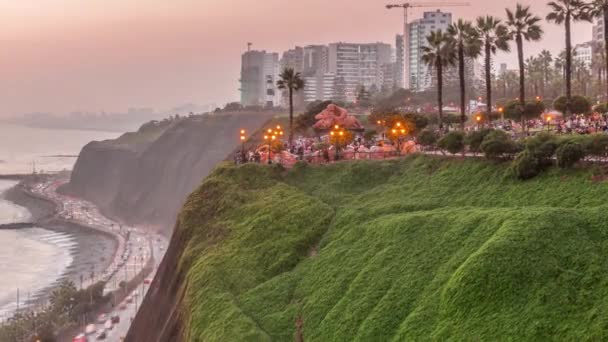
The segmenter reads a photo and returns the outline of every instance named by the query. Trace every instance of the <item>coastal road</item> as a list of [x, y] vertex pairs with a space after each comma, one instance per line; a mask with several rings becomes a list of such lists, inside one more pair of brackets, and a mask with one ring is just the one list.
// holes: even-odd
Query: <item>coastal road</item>
[[[111, 330], [107, 331], [107, 340], [112, 342], [116, 341], [120, 341], [120, 339], [126, 335], [135, 316], [149, 288], [149, 284], [142, 283], [134, 291], [129, 294], [129, 297], [133, 298], [133, 302], [129, 303], [123, 302], [122, 304], [126, 306], [126, 309], [121, 310], [119, 304], [116, 308], [109, 316], [118, 315], [120, 318], [120, 322], [114, 326]], [[162, 240], [153, 242], [153, 250], [155, 262], [155, 267], [153, 273], [146, 279], [151, 280], [153, 279], [156, 273], [158, 263], [164, 255], [167, 245], [166, 241]]]
[[[106, 293], [120, 290], [120, 282], [128, 282], [136, 278], [147, 264], [152, 262], [154, 266], [153, 273], [145, 279], [152, 280], [157, 267], [165, 253], [168, 243], [165, 237], [148, 231], [139, 227], [123, 225], [104, 216], [95, 205], [85, 200], [60, 194], [57, 189], [68, 181], [68, 177], [55, 177], [43, 183], [35, 184], [28, 190], [36, 195], [50, 200], [57, 204], [60, 209], [56, 218], [92, 228], [113, 235], [119, 243], [110, 266], [104, 269], [96, 268], [93, 264], [92, 276], [81, 280], [81, 287], [85, 288], [100, 280], [106, 281]], [[108, 312], [106, 316], [119, 315], [120, 323], [107, 332], [109, 341], [119, 341], [120, 337], [125, 336], [147, 290], [148, 285], [141, 281], [137, 288], [129, 295], [131, 303], [115, 303], [114, 312]], [[103, 324], [98, 324], [98, 331], [103, 329]]]

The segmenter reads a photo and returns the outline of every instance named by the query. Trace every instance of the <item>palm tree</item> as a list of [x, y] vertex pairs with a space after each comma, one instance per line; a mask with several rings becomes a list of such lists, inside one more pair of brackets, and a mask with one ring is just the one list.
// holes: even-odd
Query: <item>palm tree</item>
[[[590, 15], [599, 18], [603, 18], [604, 26], [603, 24], [604, 34], [604, 43], [603, 41], [604, 49], [604, 56], [608, 56], [608, 4], [608, 0], [594, 0], [590, 5]], [[606, 70], [608, 71], [608, 58], [604, 58], [605, 66]], [[606, 99], [608, 102], [608, 72], [607, 74], [607, 80], [606, 84], [607, 88]]]
[[[510, 38], [506, 26], [502, 25], [500, 20], [492, 16], [480, 16], [477, 19], [476, 27], [481, 37], [485, 52], [485, 75], [487, 111], [487, 117], [489, 118], [491, 113], [492, 95], [491, 77], [492, 57], [493, 53], [495, 55], [498, 50], [508, 52], [510, 49], [508, 42]], [[504, 93], [506, 97], [507, 82], [505, 78], [505, 87]]]
[[289, 129], [289, 145], [292, 146], [293, 144], [294, 129], [293, 118], [294, 107], [293, 104], [293, 93], [298, 91], [304, 88], [305, 84], [299, 72], [295, 72], [293, 68], [285, 68], [279, 76], [279, 80], [277, 81], [277, 85], [278, 89], [284, 90], [288, 90], [290, 112], [289, 115], [290, 126]]
[[553, 58], [551, 52], [547, 50], [542, 50], [540, 54], [538, 55], [537, 59], [540, 64], [542, 73], [542, 84], [541, 89], [542, 87], [541, 93], [543, 97], [546, 97], [546, 88], [549, 81], [550, 76], [551, 72], [551, 63], [553, 62]]
[[546, 20], [550, 22], [553, 22], [558, 25], [564, 24], [565, 28], [566, 59], [565, 63], [566, 75], [566, 96], [567, 100], [566, 105], [566, 112], [569, 112], [572, 89], [571, 79], [572, 65], [571, 22], [582, 21], [591, 21], [587, 4], [581, 0], [556, 0], [548, 3], [548, 5], [552, 11], [547, 15]]
[[466, 118], [466, 95], [465, 72], [465, 58], [476, 58], [480, 55], [481, 49], [481, 41], [478, 32], [473, 27], [471, 22], [460, 19], [457, 22], [450, 25], [447, 30], [447, 34], [449, 35], [457, 49], [459, 80], [460, 91], [461, 123], [461, 129], [464, 130]]
[[421, 48], [422, 56], [422, 61], [430, 68], [436, 70], [437, 76], [437, 86], [439, 126], [441, 132], [443, 128], [443, 68], [447, 66], [455, 64], [456, 54], [453, 40], [450, 37], [447, 33], [443, 33], [441, 29], [436, 31], [432, 31], [429, 36], [426, 37], [428, 43]]
[[[519, 71], [519, 100], [523, 110], [525, 106], [525, 73], [523, 46], [523, 41], [537, 41], [541, 39], [543, 31], [538, 23], [542, 20], [538, 16], [534, 16], [530, 11], [529, 6], [524, 6], [518, 3], [515, 10], [506, 9], [507, 19], [508, 19], [506, 23], [510, 29], [509, 33], [511, 37], [515, 39], [518, 53]], [[522, 131], [525, 127], [525, 116], [522, 114]]]

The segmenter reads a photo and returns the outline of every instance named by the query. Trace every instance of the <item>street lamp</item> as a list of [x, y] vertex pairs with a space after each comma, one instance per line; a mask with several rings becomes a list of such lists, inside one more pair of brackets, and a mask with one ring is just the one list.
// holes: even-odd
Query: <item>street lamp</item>
[[270, 156], [271, 145], [273, 141], [280, 138], [284, 133], [281, 129], [281, 125], [277, 125], [275, 129], [269, 128], [266, 135], [264, 135], [264, 140], [268, 142], [268, 150], [267, 154], [268, 164], [272, 164]]
[[536, 96], [536, 101], [539, 102], [541, 101], [541, 97], [540, 96]]
[[246, 131], [245, 129], [241, 129], [240, 132], [240, 139], [242, 146], [241, 153], [244, 154], [245, 146], [246, 135]]
[[480, 127], [482, 121], [482, 117], [481, 114], [477, 114], [475, 117], [475, 120], [479, 128], [479, 125]]
[[408, 132], [405, 126], [400, 122], [396, 122], [392, 129], [391, 128], [391, 133], [394, 138], [397, 145], [398, 154], [400, 155], [401, 150], [400, 147], [401, 143], [401, 139], [406, 136]]
[[502, 107], [498, 107], [498, 112], [499, 112], [501, 116], [501, 120], [504, 124], [504, 108]]
[[335, 160], [339, 160], [339, 144], [344, 140], [345, 132], [344, 128], [340, 127], [339, 125], [335, 125], [331, 131], [330, 132], [330, 136], [334, 139], [335, 145]]
[[551, 129], [551, 122], [553, 118], [551, 116], [547, 116], [546, 120], [548, 128], [548, 131], [552, 130]]

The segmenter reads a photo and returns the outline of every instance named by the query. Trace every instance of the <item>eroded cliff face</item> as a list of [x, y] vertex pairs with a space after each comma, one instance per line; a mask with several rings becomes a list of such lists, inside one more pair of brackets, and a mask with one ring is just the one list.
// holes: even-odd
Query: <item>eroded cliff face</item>
[[249, 133], [258, 130], [272, 115], [261, 113], [243, 113], [241, 114], [207, 115], [178, 120], [164, 128], [158, 129], [152, 133], [142, 130], [136, 133], [129, 133], [119, 139], [91, 143], [84, 147], [73, 170], [71, 181], [65, 190], [95, 203], [107, 214], [133, 224], [146, 224], [157, 227], [164, 227], [166, 233], [172, 227], [179, 209], [187, 196], [215, 166], [219, 162], [227, 158], [239, 145], [239, 129], [246, 129]]

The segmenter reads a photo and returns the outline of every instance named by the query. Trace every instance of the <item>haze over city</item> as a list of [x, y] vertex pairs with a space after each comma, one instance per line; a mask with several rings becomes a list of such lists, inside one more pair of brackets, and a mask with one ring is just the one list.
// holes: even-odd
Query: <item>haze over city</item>
[[[385, 1], [373, 0], [351, 1], [339, 0], [335, 1], [311, 0], [296, 2], [273, 0], [260, 1], [186, 0], [163, 1], [113, 0], [106, 1], [46, 0], [31, 2], [1, 0], [0, 10], [3, 14], [3, 28], [0, 34], [4, 52], [0, 57], [1, 117], [39, 111], [65, 113], [76, 110], [95, 111], [123, 111], [130, 107], [144, 106], [164, 109], [190, 102], [201, 104], [210, 103], [221, 104], [239, 99], [240, 54], [245, 51], [247, 42], [253, 42], [253, 48], [281, 52], [298, 45], [335, 42], [383, 42], [394, 44], [395, 34], [402, 32], [402, 16], [400, 11], [389, 11], [384, 8]], [[470, 0], [470, 7], [447, 7], [442, 10], [452, 12], [455, 18], [472, 19], [478, 15], [491, 14], [504, 18], [504, 7], [515, 7], [516, 1], [491, 2], [479, 0]], [[544, 48], [556, 53], [563, 49], [563, 28], [543, 22], [545, 33], [542, 43], [530, 44], [525, 53], [534, 55]], [[591, 24], [576, 24], [573, 33], [573, 43], [588, 41], [591, 35]], [[544, 1], [529, 1], [533, 12], [543, 18], [548, 10]], [[515, 54], [500, 54], [496, 60], [514, 66]], [[410, 18], [415, 19], [421, 16], [422, 9], [411, 10]]]

